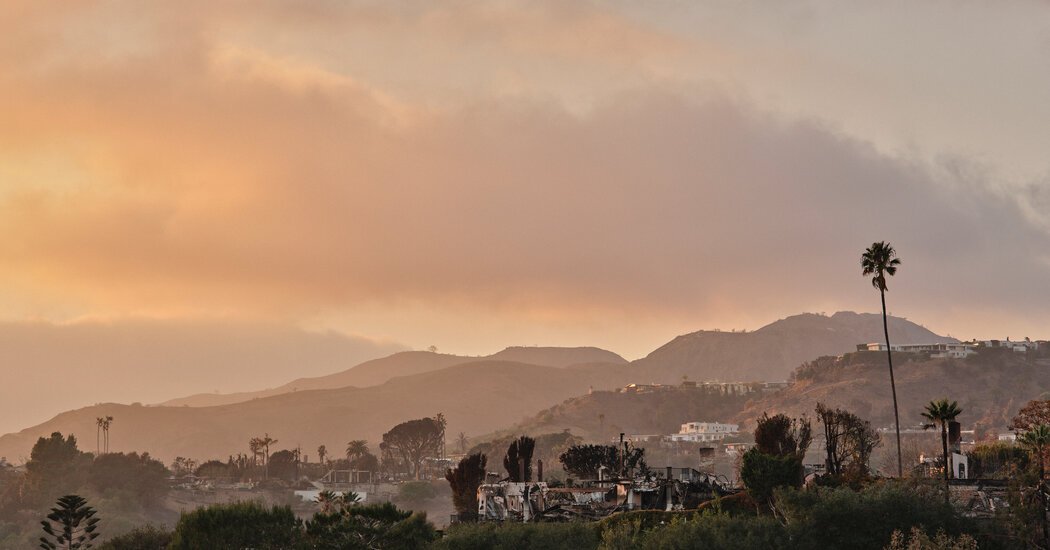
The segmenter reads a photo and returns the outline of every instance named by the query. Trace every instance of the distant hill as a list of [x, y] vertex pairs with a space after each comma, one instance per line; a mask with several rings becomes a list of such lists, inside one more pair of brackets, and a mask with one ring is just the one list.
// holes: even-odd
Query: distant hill
[[0, 363], [6, 380], [0, 386], [0, 434], [44, 421], [60, 411], [101, 402], [149, 403], [202, 391], [240, 391], [247, 388], [277, 386], [296, 376], [312, 376], [330, 373], [364, 361], [404, 350], [404, 346], [331, 331], [308, 331], [293, 325], [226, 319], [129, 319], [113, 320], [84, 320], [66, 323], [27, 321], [0, 322]]
[[442, 413], [447, 417], [449, 433], [464, 432], [471, 436], [491, 432], [573, 396], [586, 393], [590, 388], [609, 389], [626, 384], [633, 375], [628, 364], [596, 364], [560, 368], [492, 360], [476, 361], [394, 379], [373, 387], [297, 391], [228, 405], [209, 407], [174, 407], [104, 404], [62, 413], [48, 422], [0, 438], [0, 454], [17, 463], [26, 457], [37, 438], [55, 431], [75, 434], [84, 449], [93, 449], [96, 416], [112, 415], [115, 419], [110, 432], [112, 451], [146, 451], [168, 462], [177, 455], [204, 459], [246, 452], [248, 438], [266, 433], [279, 440], [278, 449], [299, 446], [310, 456], [320, 443], [338, 451], [350, 439], [365, 439], [376, 444], [383, 433], [401, 421]]
[[[825, 355], [838, 355], [856, 350], [856, 344], [884, 341], [881, 314], [839, 312], [829, 316], [810, 314], [796, 315], [777, 321], [752, 332], [734, 332], [700, 331], [678, 337], [634, 363], [654, 382], [678, 383], [684, 375], [694, 380], [751, 381], [771, 381], [786, 380], [791, 371], [803, 362]], [[940, 336], [908, 320], [890, 316], [889, 323], [891, 341], [896, 344], [956, 342], [951, 338]]]
[[224, 405], [296, 391], [319, 389], [332, 389], [353, 386], [362, 388], [381, 384], [395, 377], [406, 376], [437, 370], [459, 364], [498, 360], [561, 368], [576, 364], [592, 364], [596, 363], [627, 364], [626, 360], [612, 352], [592, 347], [509, 347], [490, 356], [472, 357], [421, 351], [411, 351], [396, 353], [390, 356], [365, 362], [351, 368], [329, 375], [297, 379], [278, 387], [260, 391], [223, 394], [200, 394], [174, 399], [159, 404], [165, 406], [187, 406], [196, 407]]
[[[581, 435], [605, 437], [605, 430], [672, 432], [686, 418], [722, 420], [732, 416], [743, 419], [761, 407], [811, 409], [817, 398], [842, 399], [859, 413], [883, 422], [884, 375], [878, 367], [855, 367], [854, 378], [802, 381], [783, 392], [784, 401], [764, 399], [753, 405], [730, 399], [710, 399], [678, 393], [618, 394], [603, 392], [634, 382], [679, 385], [684, 375], [692, 380], [785, 380], [798, 365], [824, 355], [838, 356], [856, 350], [856, 344], [882, 340], [881, 315], [842, 312], [829, 316], [809, 314], [793, 316], [749, 333], [699, 332], [681, 336], [632, 364], [612, 352], [593, 348], [512, 347], [487, 357], [467, 357], [427, 352], [402, 352], [326, 376], [302, 378], [267, 391], [223, 395], [206, 394], [167, 402], [168, 406], [134, 406], [106, 404], [65, 412], [45, 423], [0, 438], [0, 455], [19, 462], [38, 437], [56, 431], [76, 434], [88, 449], [97, 416], [110, 415], [116, 417], [111, 434], [113, 450], [144, 450], [166, 459], [179, 455], [201, 459], [243, 452], [247, 439], [265, 432], [287, 445], [313, 449], [320, 444], [338, 447], [353, 437], [377, 441], [381, 434], [400, 421], [441, 412], [449, 418], [449, 431], [476, 436], [512, 427], [532, 432], [571, 429]], [[1007, 410], [1017, 410], [1007, 396], [1025, 396], [1050, 386], [1050, 381], [1025, 369], [1014, 369], [1014, 379], [994, 379], [967, 364], [945, 390], [960, 396], [992, 393], [987, 388], [1013, 388], [995, 403], [973, 402], [994, 407], [988, 421], [999, 422]], [[954, 341], [904, 319], [890, 318], [891, 337], [896, 344]], [[910, 368], [901, 367], [901, 394], [923, 401], [942, 380], [931, 374], [912, 382]], [[925, 369], [948, 376], [947, 363], [933, 361]]]
[[512, 361], [554, 367], [567, 367], [575, 365], [604, 363], [615, 364], [626, 364], [627, 360], [615, 353], [595, 347], [528, 347], [517, 346], [509, 347], [486, 358], [492, 360]]

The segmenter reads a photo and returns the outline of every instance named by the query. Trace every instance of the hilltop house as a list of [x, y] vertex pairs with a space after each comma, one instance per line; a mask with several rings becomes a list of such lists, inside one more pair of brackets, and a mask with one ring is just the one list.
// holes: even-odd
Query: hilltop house
[[[967, 343], [938, 343], [936, 344], [923, 344], [891, 345], [890, 349], [895, 352], [926, 353], [932, 358], [964, 358], [977, 353], [976, 345]], [[886, 344], [882, 343], [857, 344], [857, 351], [886, 351]]]
[[735, 424], [725, 424], [714, 422], [689, 422], [682, 425], [679, 433], [670, 435], [670, 441], [707, 442], [720, 441], [731, 435], [734, 435], [739, 432], [739, 425]]

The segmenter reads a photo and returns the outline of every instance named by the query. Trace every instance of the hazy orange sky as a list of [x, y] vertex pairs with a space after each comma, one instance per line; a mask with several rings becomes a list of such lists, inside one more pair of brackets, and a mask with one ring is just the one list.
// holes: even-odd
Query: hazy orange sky
[[957, 337], [1050, 337], [1050, 156], [1050, 5], [1043, 1], [890, 3], [806, 2], [226, 2], [8, 1], [0, 8], [0, 316], [12, 327], [30, 320], [67, 325], [90, 321], [163, 320], [211, 327], [216, 322], [328, 330], [413, 347], [480, 355], [514, 344], [597, 345], [636, 359], [677, 334], [704, 328], [752, 328], [801, 311], [878, 310], [878, 297], [859, 273], [859, 253], [874, 240], [890, 240], [905, 261], [889, 292], [890, 311]]

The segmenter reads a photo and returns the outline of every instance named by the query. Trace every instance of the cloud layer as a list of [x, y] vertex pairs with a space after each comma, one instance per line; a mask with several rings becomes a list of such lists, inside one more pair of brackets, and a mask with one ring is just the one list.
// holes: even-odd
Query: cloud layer
[[[422, 7], [408, 3], [319, 3], [308, 9], [278, 2], [219, 8], [192, 2], [175, 8], [104, 2], [57, 6], [14, 2], [4, 7], [0, 112], [0, 303], [16, 317], [233, 315], [343, 328], [456, 351], [487, 352], [511, 343], [595, 344], [637, 357], [679, 332], [702, 327], [755, 326], [802, 310], [873, 309], [878, 304], [859, 277], [858, 256], [872, 240], [892, 240], [906, 262], [891, 291], [891, 309], [959, 337], [1034, 334], [1050, 317], [1038, 299], [1050, 291], [1045, 184], [1004, 184], [997, 164], [942, 149], [952, 128], [921, 119], [923, 88], [910, 97], [895, 80], [884, 98], [862, 91], [864, 79], [890, 74], [884, 65], [837, 74], [841, 58], [818, 22], [848, 16], [818, 3], [803, 10], [749, 16], [739, 35], [686, 33], [669, 13], [645, 13], [628, 5], [501, 4]], [[913, 155], [890, 151], [886, 128], [856, 113], [865, 102], [878, 112], [915, 112], [922, 142]], [[729, 17], [709, 5], [680, 15], [712, 31]], [[802, 37], [775, 59], [772, 29]], [[1009, 92], [981, 88], [990, 109], [1010, 102]], [[817, 83], [845, 73], [857, 78], [815, 94]], [[914, 77], [907, 52], [900, 51], [901, 81]], [[936, 40], [915, 47], [937, 60]], [[767, 101], [764, 92], [785, 82], [781, 97]], [[869, 56], [863, 39], [844, 49]], [[980, 94], [959, 92], [970, 109]], [[1024, 17], [1020, 7], [1003, 16]]]

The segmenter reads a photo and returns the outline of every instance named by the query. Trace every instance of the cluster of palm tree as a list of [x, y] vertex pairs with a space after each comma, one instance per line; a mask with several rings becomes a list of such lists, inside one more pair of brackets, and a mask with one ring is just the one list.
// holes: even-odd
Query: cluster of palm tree
[[950, 503], [949, 480], [952, 475], [951, 463], [949, 459], [948, 440], [948, 428], [963, 411], [955, 400], [950, 402], [946, 399], [932, 401], [926, 406], [922, 416], [933, 423], [923, 426], [927, 428], [940, 426], [941, 432], [944, 472], [945, 492], [946, 503]]
[[278, 440], [271, 438], [266, 432], [263, 437], [254, 437], [249, 440], [249, 448], [252, 454], [253, 465], [258, 464], [257, 459], [261, 456], [264, 469], [264, 479], [268, 479], [268, 471], [270, 452], [270, 446], [277, 443]]
[[109, 452], [109, 432], [111, 424], [114, 420], [113, 416], [96, 417], [97, 432], [96, 430], [96, 454], [99, 455]]

